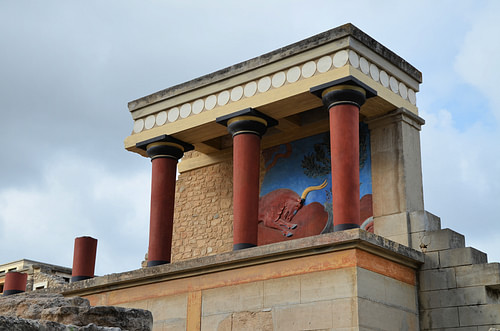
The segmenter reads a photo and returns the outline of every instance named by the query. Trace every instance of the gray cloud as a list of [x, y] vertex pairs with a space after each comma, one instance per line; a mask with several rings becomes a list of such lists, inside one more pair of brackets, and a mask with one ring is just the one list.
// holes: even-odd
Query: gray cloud
[[[493, 1], [445, 1], [437, 3], [429, 0], [409, 4], [393, 1], [362, 1], [350, 4], [327, 1], [254, 1], [245, 5], [232, 1], [113, 1], [5, 1], [0, 4], [0, 100], [2, 155], [0, 165], [0, 249], [4, 262], [24, 258], [31, 258], [64, 265], [71, 265], [73, 237], [88, 234], [99, 238], [97, 269], [100, 274], [137, 268], [147, 249], [150, 161], [123, 149], [123, 139], [131, 133], [132, 121], [126, 106], [128, 101], [267, 52], [348, 22], [352, 22], [417, 67], [424, 74], [424, 83], [418, 97], [420, 109], [428, 122], [422, 133], [426, 206], [443, 218], [443, 224], [457, 229], [472, 238], [471, 243], [487, 242], [498, 238], [499, 228], [490, 220], [498, 193], [498, 148], [490, 142], [498, 140], [498, 122], [485, 122], [495, 110], [497, 94], [488, 89], [498, 76], [498, 67], [486, 61], [478, 61], [475, 52], [491, 53], [492, 36], [483, 33], [485, 24], [493, 31], [498, 31], [499, 23], [493, 17], [498, 5]], [[484, 95], [488, 101], [479, 102], [480, 109], [472, 111], [465, 105], [468, 99], [463, 92], [471, 89], [473, 98]], [[488, 225], [488, 234], [471, 224], [471, 218]]]

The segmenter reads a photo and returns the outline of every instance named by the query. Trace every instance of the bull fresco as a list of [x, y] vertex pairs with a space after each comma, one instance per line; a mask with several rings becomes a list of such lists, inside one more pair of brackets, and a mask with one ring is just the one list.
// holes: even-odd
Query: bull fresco
[[[331, 167], [329, 133], [327, 132], [270, 148], [263, 151], [265, 170], [261, 187], [259, 206], [258, 244], [262, 245], [280, 241], [296, 239], [333, 231], [333, 223], [331, 185]], [[364, 228], [372, 231], [372, 198], [370, 147], [369, 133], [367, 125], [360, 123], [360, 218]]]

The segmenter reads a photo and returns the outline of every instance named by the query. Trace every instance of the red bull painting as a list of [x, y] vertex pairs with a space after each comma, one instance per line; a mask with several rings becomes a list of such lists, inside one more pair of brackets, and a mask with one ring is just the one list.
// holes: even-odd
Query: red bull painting
[[[263, 151], [266, 169], [260, 191], [259, 214], [258, 244], [262, 245], [287, 240], [296, 239], [333, 231], [333, 223], [331, 185], [331, 167], [329, 133], [328, 132], [270, 148]], [[360, 127], [360, 217], [362, 224], [362, 228], [373, 232], [372, 190], [369, 129], [361, 122]]]

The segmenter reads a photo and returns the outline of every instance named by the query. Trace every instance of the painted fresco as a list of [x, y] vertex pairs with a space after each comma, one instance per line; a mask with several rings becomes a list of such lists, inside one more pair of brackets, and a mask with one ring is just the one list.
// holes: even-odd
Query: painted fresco
[[[332, 197], [331, 190], [331, 169], [329, 132], [269, 148], [263, 151], [265, 166], [265, 172], [261, 188], [259, 206], [259, 227], [258, 244], [262, 245], [280, 241], [296, 239], [333, 231]], [[372, 194], [370, 144], [369, 130], [365, 124], [360, 123], [360, 218], [364, 229], [373, 232], [372, 221]]]

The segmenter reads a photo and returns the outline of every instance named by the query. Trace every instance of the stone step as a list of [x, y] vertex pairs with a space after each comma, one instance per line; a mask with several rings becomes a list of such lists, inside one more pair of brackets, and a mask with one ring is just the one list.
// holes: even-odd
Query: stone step
[[410, 226], [410, 230], [413, 234], [415, 232], [430, 231], [436, 231], [441, 230], [441, 221], [439, 217], [427, 211], [423, 210], [421, 211], [414, 211], [409, 213]]
[[478, 264], [483, 264], [487, 263], [487, 254], [474, 248], [470, 247], [466, 247], [462, 248], [456, 248], [447, 250], [439, 251], [439, 266], [442, 268]]
[[420, 306], [421, 309], [429, 309], [464, 306], [494, 304], [500, 304], [500, 298], [497, 294], [497, 291], [491, 289], [485, 286], [474, 286], [472, 287], [458, 288], [442, 290], [426, 291], [419, 292]]
[[492, 289], [500, 290], [500, 263], [496, 263], [476, 264], [465, 266], [455, 267], [456, 283], [457, 287], [481, 286], [487, 286]]
[[461, 234], [454, 231], [450, 229], [446, 228], [441, 230], [428, 232], [421, 232], [412, 234], [412, 238], [414, 246], [418, 246], [424, 253], [459, 248], [465, 248], [465, 237]]

